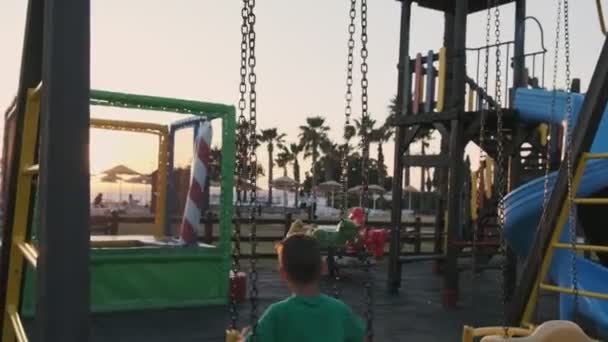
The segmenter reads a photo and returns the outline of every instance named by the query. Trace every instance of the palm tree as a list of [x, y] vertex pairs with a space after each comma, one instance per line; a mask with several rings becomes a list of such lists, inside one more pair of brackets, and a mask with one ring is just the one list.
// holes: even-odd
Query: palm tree
[[327, 136], [327, 132], [331, 129], [325, 125], [325, 119], [320, 116], [312, 117], [306, 118], [307, 125], [300, 126], [300, 132], [299, 136], [305, 153], [303, 157], [312, 157], [312, 189], [317, 185], [317, 175], [315, 170], [319, 155], [319, 145]]
[[323, 168], [324, 176], [324, 181], [335, 180], [341, 165], [341, 161], [342, 157], [338, 144], [334, 143], [330, 139], [326, 138], [320, 144], [320, 148], [324, 155], [321, 159]]
[[[376, 121], [367, 116], [360, 119], [355, 119], [356, 134], [361, 138], [360, 145], [362, 149], [367, 147], [369, 152], [369, 146], [371, 142], [372, 134]], [[365, 140], [364, 138], [367, 138], [367, 146], [364, 146], [363, 144]]]
[[266, 143], [268, 152], [268, 205], [270, 206], [272, 203], [272, 192], [273, 170], [274, 161], [273, 157], [273, 153], [275, 145], [279, 147], [283, 146], [286, 134], [283, 133], [279, 134], [276, 128], [270, 128], [261, 130], [258, 139], [261, 143]]
[[293, 166], [293, 177], [296, 182], [295, 197], [295, 207], [298, 207], [298, 196], [299, 198], [298, 188], [300, 184], [300, 175], [299, 154], [303, 151], [303, 147], [301, 144], [291, 143], [288, 148], [286, 147], [283, 149], [288, 153], [290, 161]]
[[386, 177], [386, 167], [384, 163], [383, 144], [389, 141], [393, 135], [393, 131], [390, 126], [384, 124], [377, 129], [373, 130], [371, 136], [373, 137], [370, 139], [378, 144], [377, 150], [378, 174], [378, 184], [384, 187], [384, 181]]
[[288, 176], [287, 166], [292, 160], [292, 156], [288, 150], [283, 146], [282, 147], [282, 148], [275, 159], [275, 162], [278, 167], [283, 169], [283, 176]]

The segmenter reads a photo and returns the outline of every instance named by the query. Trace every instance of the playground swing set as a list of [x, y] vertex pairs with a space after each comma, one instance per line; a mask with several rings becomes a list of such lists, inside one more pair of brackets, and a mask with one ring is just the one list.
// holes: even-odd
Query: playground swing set
[[[68, 325], [52, 324], [46, 315], [53, 310], [53, 296], [38, 295], [42, 302], [35, 307], [37, 323], [46, 328], [48, 341], [58, 336], [71, 341], [86, 341], [82, 331], [66, 327], [81, 326], [72, 320], [90, 309], [97, 312], [223, 304], [230, 299], [231, 324], [225, 340], [238, 341], [237, 277], [240, 273], [240, 226], [231, 222], [234, 212], [240, 218], [243, 203], [232, 203], [234, 173], [236, 169], [237, 191], [244, 190], [243, 174], [251, 186], [250, 203], [256, 204], [257, 156], [252, 140], [256, 135], [255, 1], [244, 0], [242, 9], [241, 76], [238, 124], [234, 107], [210, 103], [88, 90], [88, 76], [67, 80], [64, 86], [42, 81], [42, 73], [24, 69], [19, 94], [12, 111], [7, 115], [4, 171], [8, 169], [9, 197], [15, 199], [6, 211], [3, 239], [2, 277], [6, 295], [3, 299], [2, 341], [28, 341], [20, 316], [34, 311], [33, 294], [35, 286], [40, 295], [64, 285], [65, 279], [51, 276], [76, 257], [88, 255], [75, 245], [71, 254], [50, 247], [59, 240], [50, 238], [49, 230], [62, 224], [71, 228], [58, 234], [91, 249], [90, 290], [82, 289], [89, 264], [73, 270], [75, 283], [66, 285], [72, 297], [64, 304]], [[463, 32], [455, 32], [456, 40], [436, 53], [417, 54], [414, 63], [414, 90], [410, 92], [408, 45], [411, 1], [403, 0], [402, 14], [408, 37], [402, 38], [400, 74], [399, 82], [396, 159], [393, 198], [401, 198], [403, 142], [411, 142], [422, 124], [445, 130], [438, 122], [450, 122], [455, 148], [462, 143], [455, 134], [462, 130], [458, 123], [464, 96], [452, 96], [448, 82], [469, 84], [468, 108], [480, 111], [479, 144], [484, 151], [486, 137], [493, 137], [496, 157], [480, 156], [480, 169], [471, 176], [471, 215], [473, 220], [488, 197], [497, 196], [497, 225], [501, 236], [499, 249], [507, 261], [507, 245], [528, 258], [521, 282], [511, 298], [507, 278], [503, 279], [503, 302], [512, 301], [502, 326], [480, 328], [464, 327], [463, 340], [468, 342], [480, 337], [485, 341], [510, 339], [524, 341], [591, 341], [573, 322], [574, 312], [594, 321], [601, 330], [608, 321], [608, 312], [599, 301], [608, 299], [605, 288], [606, 270], [596, 263], [577, 256], [576, 251], [608, 252], [586, 221], [581, 217], [591, 244], [578, 243], [573, 206], [605, 205], [607, 200], [596, 196], [608, 183], [605, 173], [608, 147], [601, 138], [608, 130], [608, 115], [603, 115], [608, 95], [608, 40], [605, 44], [586, 96], [557, 92], [554, 80], [553, 90], [529, 89], [518, 80], [513, 103], [519, 119], [555, 125], [567, 120], [566, 155], [558, 172], [550, 173], [550, 161], [545, 162], [545, 177], [524, 184], [508, 195], [506, 165], [513, 151], [508, 151], [504, 125], [512, 111], [503, 108], [500, 67], [495, 70], [496, 87], [494, 99], [488, 93], [488, 45], [486, 52], [484, 87], [472, 83], [458, 66], [466, 60], [448, 49], [453, 43], [457, 52], [465, 43]], [[50, 214], [54, 208], [63, 216], [66, 208], [48, 201], [51, 185], [48, 181], [60, 168], [49, 160], [62, 149], [77, 151], [70, 143], [86, 140], [89, 127], [159, 134], [159, 190], [154, 243], [145, 243], [132, 237], [122, 241], [93, 241], [74, 226], [75, 222], [87, 222], [87, 209], [75, 215], [67, 223]], [[202, 121], [222, 119], [222, 157], [220, 239], [216, 246], [199, 245], [193, 248], [175, 248], [170, 242], [171, 174], [175, 131], [187, 127], [199, 128]], [[75, 120], [73, 142], [49, 131], [72, 119], [65, 113], [88, 112], [91, 105], [173, 112], [197, 116], [167, 126], [98, 119]], [[365, 267], [367, 338], [373, 340], [373, 280], [370, 270], [367, 218], [365, 211], [346, 242], [363, 241], [357, 250]], [[452, 209], [454, 200], [462, 201], [457, 172], [450, 177], [447, 217], [437, 223], [444, 228], [442, 257], [449, 272], [457, 239], [453, 227], [461, 225], [460, 208]], [[389, 267], [389, 291], [399, 287], [401, 274], [400, 241], [401, 210], [399, 201], [394, 201]], [[539, 290], [560, 292], [562, 321], [552, 321], [537, 326], [532, 323]], [[121, 274], [136, 278], [136, 266], [158, 268], [157, 277], [140, 282], [135, 292], [123, 288], [110, 297], [102, 287], [105, 279]], [[489, 42], [491, 11], [494, 7], [497, 47], [500, 43], [500, 1], [463, 1], [455, 3], [455, 27], [471, 11], [488, 10], [487, 38]], [[255, 341], [258, 296], [256, 244], [256, 212], [252, 204], [249, 214], [251, 229], [250, 290], [252, 336]], [[89, 154], [74, 156], [68, 174], [75, 176], [72, 185], [64, 184], [70, 203], [88, 197], [88, 169], [83, 172]], [[361, 0], [362, 120], [367, 114], [367, 0]], [[354, 28], [357, 0], [351, 0], [345, 129], [350, 125], [353, 76]], [[88, 73], [88, 60], [77, 53], [79, 46], [89, 44], [88, 37], [69, 44], [58, 39], [56, 44], [75, 53], [70, 59]], [[345, 248], [334, 244], [342, 229], [347, 224], [345, 203], [342, 205], [342, 221], [332, 230], [319, 229], [327, 234], [327, 248]], [[516, 37], [515, 69], [522, 73], [523, 39]], [[73, 104], [55, 100], [57, 95], [89, 94], [85, 102], [76, 95]], [[570, 86], [569, 35], [566, 30], [566, 83]], [[29, 43], [24, 51], [25, 66], [36, 62]], [[362, 169], [365, 173], [370, 151], [364, 142]], [[368, 175], [363, 174], [363, 204], [368, 198]], [[555, 140], [552, 128], [543, 146], [550, 150]], [[419, 1], [431, 8], [446, 10], [437, 1]], [[46, 66], [52, 74], [66, 71], [51, 62]], [[521, 203], [531, 204], [530, 192], [537, 201], [524, 214]], [[568, 0], [563, 0], [564, 18], [568, 29]], [[475, 230], [471, 241], [473, 252], [478, 243], [479, 232]], [[175, 293], [194, 293], [196, 298], [175, 298]], [[515, 0], [519, 20], [521, 15], [522, 0]], [[495, 183], [490, 182], [491, 165], [495, 165]], [[443, 297], [449, 305], [454, 294], [449, 291]], [[337, 271], [334, 287], [336, 297], [340, 278]], [[35, 270], [43, 275], [41, 284], [37, 284]], [[344, 172], [341, 179], [346, 192], [348, 181]], [[40, 108], [49, 117], [39, 121]], [[50, 90], [41, 107], [42, 92]], [[84, 5], [71, 8], [75, 12], [86, 9]], [[499, 66], [502, 57], [497, 49], [496, 59]], [[39, 241], [31, 237], [40, 229]], [[40, 257], [37, 243], [43, 243]], [[538, 235], [531, 229], [538, 224]], [[181, 281], [167, 284], [174, 277]], [[435, 77], [438, 81], [435, 101]], [[184, 282], [184, 276], [196, 278]], [[432, 66], [439, 61], [438, 71]], [[446, 71], [453, 64], [452, 74]], [[603, 19], [599, 1], [598, 12]]]

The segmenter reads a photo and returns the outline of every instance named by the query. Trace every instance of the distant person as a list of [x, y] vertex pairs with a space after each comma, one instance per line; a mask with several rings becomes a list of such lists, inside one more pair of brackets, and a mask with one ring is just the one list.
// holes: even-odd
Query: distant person
[[93, 207], [98, 207], [102, 208], [103, 206], [103, 195], [102, 193], [98, 193], [94, 199], [93, 205], [95, 206]]
[[[271, 305], [265, 312], [260, 319], [257, 326], [255, 340], [261, 342], [280, 342], [284, 341], [295, 342], [363, 342], [365, 338], [365, 326], [362, 320], [352, 312], [350, 308], [340, 300], [320, 293], [319, 282], [322, 270], [321, 250], [317, 240], [313, 237], [302, 234], [295, 234], [284, 240], [277, 248], [279, 263], [279, 270], [281, 278], [286, 282], [292, 294], [289, 298]], [[242, 332], [241, 341], [253, 341], [248, 328]]]
[[128, 202], [129, 206], [133, 206], [135, 204], [134, 201], [132, 194], [129, 194], [128, 197]]

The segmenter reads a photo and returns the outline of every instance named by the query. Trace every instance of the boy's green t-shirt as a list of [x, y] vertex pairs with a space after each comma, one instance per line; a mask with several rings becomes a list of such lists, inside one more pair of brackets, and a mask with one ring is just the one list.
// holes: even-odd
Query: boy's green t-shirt
[[[365, 334], [365, 326], [362, 320], [352, 312], [350, 308], [337, 299], [324, 295], [320, 295], [313, 297], [293, 296], [270, 306], [260, 319], [256, 331], [255, 342], [362, 342]], [[252, 341], [251, 336], [246, 341]]]

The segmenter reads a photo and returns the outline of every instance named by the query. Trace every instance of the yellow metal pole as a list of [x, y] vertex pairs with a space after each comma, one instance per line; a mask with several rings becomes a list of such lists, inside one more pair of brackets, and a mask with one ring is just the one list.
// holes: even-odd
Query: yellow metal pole
[[446, 53], [446, 48], [442, 47], [439, 51], [439, 55], [438, 78], [438, 89], [437, 106], [436, 111], [441, 113], [444, 109], [445, 103], [445, 94], [446, 72], [446, 64], [447, 60]]
[[[601, 252], [608, 252], [608, 246], [598, 245], [576, 244], [576, 250], [582, 251]], [[566, 249], [572, 249], [572, 245], [567, 243], [558, 243], [554, 245], [555, 248]]]
[[[522, 324], [525, 322], [532, 322], [532, 318], [538, 299], [538, 291], [541, 284], [544, 280], [548, 271], [554, 252], [554, 246], [559, 243], [559, 239], [570, 214], [570, 204], [567, 198], [566, 200], [562, 205], [558, 218], [557, 225], [553, 233], [550, 244], [543, 259], [540, 270], [537, 276], [535, 283], [539, 285], [534, 287], [530, 296], [522, 317]], [[574, 174], [572, 192], [576, 194], [586, 166], [586, 159], [583, 157], [579, 163]]]
[[468, 88], [468, 101], [467, 108], [468, 106], [468, 111], [474, 111], [474, 105], [475, 93], [470, 85]]
[[[26, 233], [30, 215], [33, 174], [20, 172], [17, 177], [17, 182], [15, 209], [13, 224], [12, 240], [13, 244], [10, 249], [9, 266], [8, 273], [9, 277], [7, 286], [5, 308], [15, 308], [19, 307], [21, 296], [23, 273], [24, 275], [24, 256], [18, 246], [26, 241]], [[22, 134], [22, 142], [20, 154], [19, 170], [25, 170], [35, 163], [35, 158], [38, 135], [38, 130], [40, 103], [40, 93], [39, 88], [35, 89], [28, 89], [26, 106], [24, 114], [24, 124]], [[16, 337], [11, 321], [13, 320], [8, 309], [3, 314], [4, 316], [2, 337], [2, 341], [14, 341]]]
[[158, 171], [157, 172], [157, 194], [155, 222], [154, 234], [155, 238], [160, 239], [165, 237], [164, 227], [164, 223], [168, 213], [166, 213], [167, 189], [168, 161], [168, 149], [169, 133], [166, 126], [159, 137]]
[[541, 283], [540, 288], [544, 290], [561, 293], [566, 294], [573, 294], [571, 295], [577, 294], [580, 296], [599, 299], [608, 300], [608, 293], [604, 293], [591, 291], [579, 290], [576, 291], [572, 288], [568, 288]]

